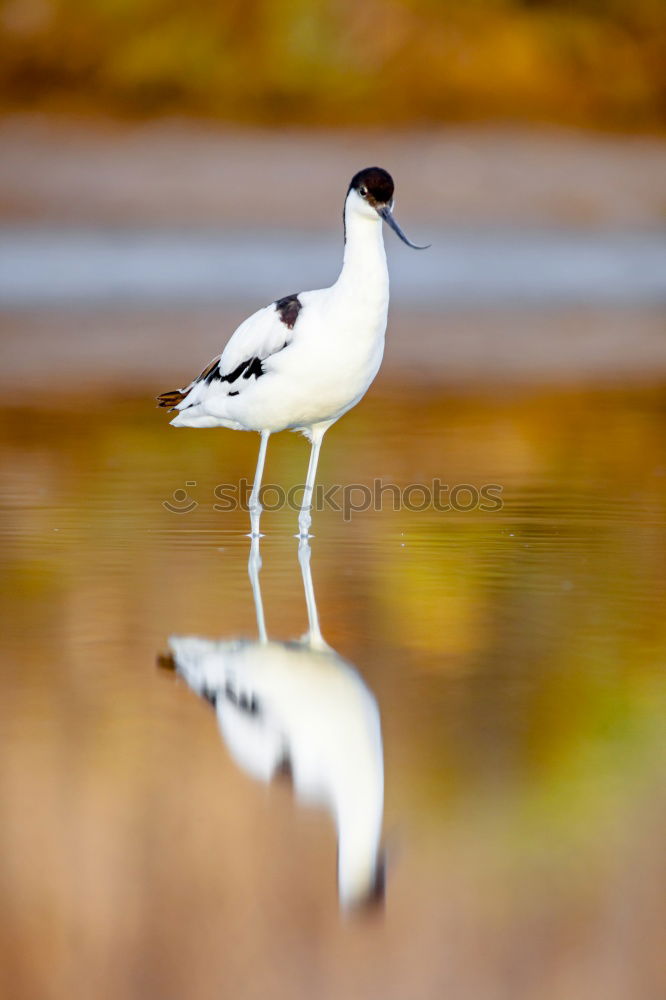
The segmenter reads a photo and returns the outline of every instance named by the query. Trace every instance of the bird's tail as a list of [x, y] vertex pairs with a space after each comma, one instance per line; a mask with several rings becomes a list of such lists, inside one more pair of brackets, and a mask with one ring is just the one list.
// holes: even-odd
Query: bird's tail
[[178, 389], [165, 392], [157, 397], [157, 402], [159, 407], [169, 408], [173, 409], [184, 400], [188, 390], [182, 390]]
[[169, 652], [158, 652], [156, 659], [156, 664], [158, 668], [172, 672], [177, 672], [177, 665], [173, 653]]

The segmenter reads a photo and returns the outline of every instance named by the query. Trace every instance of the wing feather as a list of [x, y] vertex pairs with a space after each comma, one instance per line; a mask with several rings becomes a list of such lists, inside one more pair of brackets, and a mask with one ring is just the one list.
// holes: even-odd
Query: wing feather
[[301, 306], [297, 296], [289, 296], [259, 310], [242, 322], [232, 335], [222, 353], [211, 361], [201, 373], [186, 387], [164, 393], [158, 397], [158, 406], [183, 409], [200, 403], [211, 386], [215, 386], [216, 391], [226, 389], [228, 394], [238, 395], [244, 385], [251, 379], [259, 378], [265, 371], [264, 363], [272, 356], [287, 347], [293, 338], [293, 331]]

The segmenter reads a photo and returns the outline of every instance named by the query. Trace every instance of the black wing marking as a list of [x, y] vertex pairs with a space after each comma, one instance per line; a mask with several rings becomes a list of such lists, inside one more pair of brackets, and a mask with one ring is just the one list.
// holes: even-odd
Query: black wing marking
[[224, 696], [228, 701], [242, 712], [255, 717], [261, 714], [259, 703], [254, 692], [248, 697], [244, 692], [238, 693], [229, 680], [227, 681], [224, 691]]
[[[253, 377], [258, 378], [265, 374], [263, 363], [267, 358], [260, 358], [256, 356], [252, 356], [238, 365], [235, 369], [226, 374], [222, 374], [219, 365], [219, 358], [212, 362], [208, 367], [194, 382], [204, 381], [207, 385], [214, 381], [225, 382], [231, 384], [235, 383], [241, 378], [248, 380]], [[266, 357], [271, 357], [288, 346], [288, 340], [279, 348]]]
[[297, 294], [291, 294], [280, 299], [275, 302], [276, 310], [279, 314], [281, 320], [290, 330], [293, 329], [302, 308], [302, 304]]
[[[290, 340], [285, 340], [281, 347], [263, 359], [256, 356], [252, 356], [242, 362], [229, 373], [223, 374], [220, 368], [221, 354], [213, 359], [200, 374], [186, 387], [164, 393], [157, 397], [158, 405], [162, 407], [174, 408], [183, 401], [195, 385], [202, 382], [209, 385], [215, 381], [233, 384], [241, 378], [248, 380], [253, 377], [257, 379], [264, 374], [263, 361], [287, 347]], [[276, 309], [279, 314], [280, 319], [289, 330], [293, 329], [303, 305], [296, 294], [283, 297], [275, 302]], [[228, 395], [239, 395], [236, 391]]]
[[[264, 374], [264, 370], [262, 366], [262, 360], [257, 357], [253, 357], [248, 361], [245, 369], [243, 372], [243, 378], [246, 380], [253, 376], [257, 378]], [[233, 381], [228, 376], [227, 377], [227, 381]]]
[[250, 716], [257, 717], [261, 714], [259, 702], [254, 692], [248, 696], [245, 692], [238, 692], [230, 680], [227, 680], [224, 689], [219, 688], [211, 689], [205, 688], [201, 690], [200, 696], [215, 708], [220, 698], [224, 698], [231, 704], [241, 712]]
[[185, 399], [195, 384], [202, 382], [209, 384], [216, 377], [219, 372], [219, 368], [220, 354], [206, 366], [206, 367], [188, 386], [179, 389], [166, 392], [157, 397], [158, 406], [163, 407], [174, 408]]
[[258, 376], [264, 372], [257, 370], [257, 366], [261, 369], [261, 363], [258, 358], [253, 357], [240, 363], [234, 370], [226, 374], [222, 374], [220, 367], [220, 356], [212, 361], [209, 365], [194, 381], [193, 385], [200, 382], [203, 382], [209, 385], [214, 381], [233, 383], [244, 374], [245, 378], [249, 378], [252, 373]]

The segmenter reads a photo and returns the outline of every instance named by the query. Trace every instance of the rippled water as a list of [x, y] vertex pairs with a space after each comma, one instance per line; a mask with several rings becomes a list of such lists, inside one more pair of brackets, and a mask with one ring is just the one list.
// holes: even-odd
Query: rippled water
[[[349, 520], [330, 508], [314, 515], [311, 582], [328, 661], [316, 660], [305, 692], [301, 664], [287, 670], [295, 695], [278, 706], [263, 689], [242, 715], [240, 665], [227, 701], [241, 713], [217, 723], [209, 690], [156, 667], [174, 634], [207, 640], [258, 639], [245, 511], [216, 511], [216, 488], [252, 476], [257, 438], [225, 431], [174, 431], [148, 399], [69, 400], [44, 409], [5, 409], [0, 426], [4, 470], [2, 536], [3, 673], [0, 843], [5, 995], [13, 997], [277, 997], [654, 998], [664, 996], [663, 940], [666, 735], [666, 561], [666, 413], [663, 390], [447, 393], [386, 381], [324, 441], [320, 476], [325, 485], [391, 483], [500, 488], [501, 510], [380, 509], [354, 512]], [[378, 745], [347, 721], [377, 701], [384, 761], [383, 847], [387, 857], [385, 906], [358, 913], [339, 908], [334, 802], [361, 783]], [[264, 512], [259, 583], [270, 647], [292, 656], [309, 623], [292, 510]], [[293, 434], [271, 440], [265, 481], [288, 486], [303, 481], [308, 446]], [[286, 758], [292, 770], [306, 767], [329, 806], [304, 806], [298, 780], [264, 783], [258, 762]], [[351, 827], [362, 821], [380, 775], [378, 770], [351, 810]], [[290, 754], [268, 754], [275, 733], [289, 733]], [[330, 670], [348, 678], [347, 695], [330, 695]], [[228, 729], [267, 721], [269, 704], [273, 730]], [[268, 675], [255, 663], [259, 687]]]

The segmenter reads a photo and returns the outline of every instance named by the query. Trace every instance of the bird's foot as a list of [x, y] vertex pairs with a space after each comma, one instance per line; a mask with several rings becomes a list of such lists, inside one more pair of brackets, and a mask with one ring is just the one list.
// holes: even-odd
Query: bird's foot
[[299, 531], [295, 537], [306, 539], [310, 537], [311, 517], [308, 511], [300, 513], [298, 524]]
[[263, 509], [261, 505], [257, 501], [255, 504], [251, 503], [249, 508], [250, 512], [251, 526], [251, 530], [249, 534], [249, 538], [259, 538], [263, 536], [260, 530], [260, 520]]

